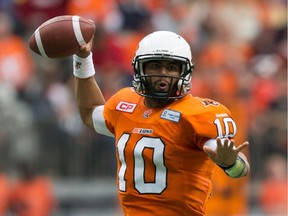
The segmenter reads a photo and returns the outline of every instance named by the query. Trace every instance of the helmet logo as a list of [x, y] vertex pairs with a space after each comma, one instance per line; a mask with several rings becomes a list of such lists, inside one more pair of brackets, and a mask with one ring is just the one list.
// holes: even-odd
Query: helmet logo
[[169, 50], [162, 50], [158, 49], [154, 51], [158, 53], [159, 52], [163, 53], [161, 52], [168, 53], [169, 53]]

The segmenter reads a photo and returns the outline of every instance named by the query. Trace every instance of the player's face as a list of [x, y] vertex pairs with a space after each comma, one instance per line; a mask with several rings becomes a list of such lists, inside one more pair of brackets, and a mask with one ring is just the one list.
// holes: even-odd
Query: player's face
[[[154, 61], [150, 61], [144, 64], [144, 71], [145, 75], [149, 75], [149, 81], [153, 90], [159, 92], [167, 92], [167, 93], [172, 90], [172, 86], [175, 86], [179, 79], [178, 79], [180, 75], [182, 66], [179, 62], [175, 61], [160, 60], [156, 60]], [[173, 77], [175, 78], [170, 78]]]

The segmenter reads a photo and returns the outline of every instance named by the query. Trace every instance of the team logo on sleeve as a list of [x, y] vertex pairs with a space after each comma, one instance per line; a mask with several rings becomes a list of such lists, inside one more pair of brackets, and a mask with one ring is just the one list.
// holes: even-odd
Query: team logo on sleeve
[[116, 107], [116, 110], [122, 111], [124, 112], [133, 113], [134, 109], [136, 108], [137, 104], [127, 102], [121, 101], [120, 101]]
[[180, 120], [181, 113], [173, 110], [165, 109], [162, 113], [160, 117], [163, 119], [164, 119], [174, 122], [179, 122]]
[[142, 116], [143, 118], [147, 118], [152, 114], [152, 110], [150, 109], [149, 109], [145, 111], [144, 112]]
[[215, 107], [219, 106], [219, 102], [214, 101], [209, 99], [204, 99], [200, 102], [205, 106], [203, 107], [212, 106], [210, 105], [215, 106], [217, 106]]

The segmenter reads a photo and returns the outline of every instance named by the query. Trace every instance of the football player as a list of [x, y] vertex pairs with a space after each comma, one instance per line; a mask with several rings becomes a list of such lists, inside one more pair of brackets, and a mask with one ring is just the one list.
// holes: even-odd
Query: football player
[[81, 46], [80, 51], [73, 56], [73, 72], [76, 78], [76, 99], [83, 122], [100, 134], [115, 137], [116, 155], [118, 163], [117, 176], [118, 193], [125, 216], [133, 216], [137, 215], [146, 216], [189, 216], [205, 215], [205, 207], [212, 189], [211, 178], [215, 164], [222, 168], [227, 175], [233, 178], [239, 178], [247, 175], [250, 169], [246, 157], [239, 151], [248, 146], [248, 141], [236, 146], [232, 138], [236, 135], [236, 125], [229, 110], [219, 102], [208, 99], [192, 96], [190, 92], [193, 67], [192, 56], [189, 44], [180, 36], [172, 32], [164, 31], [157, 31], [148, 35], [141, 40], [132, 63], [134, 71], [133, 87], [127, 87], [120, 90], [106, 102], [100, 90], [94, 77], [95, 72], [92, 60], [92, 40], [86, 45]]

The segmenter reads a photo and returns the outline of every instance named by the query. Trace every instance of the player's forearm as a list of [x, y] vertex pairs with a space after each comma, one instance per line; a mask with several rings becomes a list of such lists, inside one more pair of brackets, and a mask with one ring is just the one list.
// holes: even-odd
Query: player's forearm
[[102, 105], [106, 102], [105, 101], [101, 91], [95, 79], [94, 80], [95, 71], [93, 63], [92, 54], [90, 51], [84, 50], [81, 56], [77, 55], [73, 55], [73, 73], [75, 77], [75, 88], [76, 100], [79, 111], [82, 119], [85, 124], [93, 129], [92, 113], [95, 107]]
[[93, 76], [85, 79], [81, 79], [76, 77], [75, 80], [75, 92], [77, 105], [82, 119], [85, 124], [91, 128], [93, 128], [92, 113], [95, 107], [102, 105], [106, 102], [105, 101], [99, 87], [98, 86]]
[[82, 79], [75, 77], [75, 92], [76, 96], [77, 106], [82, 109], [94, 109], [94, 107], [105, 104], [105, 100], [99, 87], [94, 78], [95, 77], [91, 77], [84, 79]]

